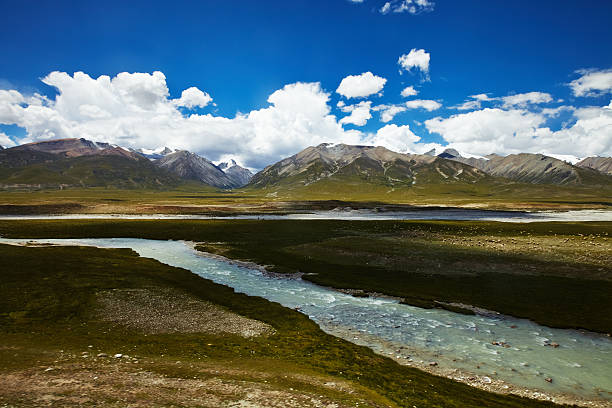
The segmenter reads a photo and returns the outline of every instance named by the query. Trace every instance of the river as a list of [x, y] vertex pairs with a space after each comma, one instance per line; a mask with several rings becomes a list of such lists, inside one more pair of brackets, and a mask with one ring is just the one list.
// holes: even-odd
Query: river
[[[498, 391], [519, 391], [523, 395], [535, 397], [553, 396], [558, 401], [599, 401], [599, 406], [612, 405], [612, 340], [606, 336], [580, 331], [548, 328], [529, 321], [493, 314], [470, 316], [437, 309], [424, 309], [402, 304], [392, 298], [358, 298], [298, 279], [272, 276], [261, 271], [223, 260], [204, 256], [193, 249], [192, 244], [187, 242], [117, 238], [113, 239], [47, 239], [35, 241], [63, 245], [81, 245], [111, 248], [131, 248], [141, 256], [155, 259], [169, 265], [184, 268], [212, 281], [232, 287], [237, 291], [253, 296], [259, 296], [305, 313], [325, 331], [355, 343], [367, 346], [402, 363], [418, 367], [469, 383]], [[0, 239], [0, 243], [24, 243], [23, 239]]]

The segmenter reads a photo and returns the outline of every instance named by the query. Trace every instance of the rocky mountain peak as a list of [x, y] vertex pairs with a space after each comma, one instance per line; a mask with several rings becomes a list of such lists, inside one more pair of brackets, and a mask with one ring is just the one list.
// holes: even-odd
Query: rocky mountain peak
[[236, 161], [233, 159], [228, 160], [230, 161], [220, 163], [218, 166], [221, 169], [225, 171], [226, 170], [237, 165]]
[[451, 148], [448, 148], [438, 155], [438, 157], [447, 158], [451, 159], [454, 158], [458, 157], [462, 157], [460, 153], [456, 150]]

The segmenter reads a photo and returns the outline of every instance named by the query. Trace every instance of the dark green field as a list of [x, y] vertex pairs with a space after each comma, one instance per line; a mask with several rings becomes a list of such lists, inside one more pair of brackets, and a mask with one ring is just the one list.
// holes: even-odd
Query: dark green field
[[528, 318], [551, 327], [580, 328], [606, 333], [612, 333], [612, 247], [609, 236], [612, 232], [612, 223], [544, 223], [516, 224], [485, 222], [305, 221], [256, 221], [234, 220], [192, 221], [154, 221], [102, 220], [56, 221], [0, 221], [0, 234], [9, 237], [37, 238], [98, 237], [128, 237], [158, 239], [181, 239], [199, 242], [202, 250], [270, 266], [271, 270], [283, 273], [304, 272], [304, 278], [331, 287], [383, 293], [404, 298], [407, 303], [425, 307], [444, 306], [435, 302], [454, 302], [485, 308], [513, 316]]
[[[549, 403], [493, 394], [397, 364], [364, 348], [326, 334], [303, 315], [262, 299], [234, 293], [231, 289], [198, 277], [190, 272], [138, 257], [132, 251], [71, 247], [19, 247], [0, 245], [1, 269], [0, 308], [0, 403], [4, 406], [76, 405], [143, 406], [199, 406], [195, 392], [226, 402], [255, 391], [286, 399], [285, 404], [299, 407], [302, 396], [313, 396], [324, 405], [334, 402], [342, 406], [494, 407], [520, 407], [553, 406]], [[101, 320], [96, 313], [96, 294], [103, 290], [168, 288], [220, 305], [230, 311], [268, 323], [276, 330], [276, 334], [246, 339], [235, 335], [191, 333], [150, 334]], [[22, 224], [2, 225], [3, 234], [15, 229], [49, 237], [55, 227], [57, 235], [99, 234], [110, 226], [97, 223], [84, 223], [71, 226], [72, 232], [56, 223]], [[203, 228], [198, 224], [165, 224], [166, 234], [172, 235], [173, 226], [192, 233]], [[131, 354], [133, 360], [111, 358], [113, 353]], [[118, 223], [118, 231], [106, 231], [116, 236], [122, 228], [137, 226]], [[99, 352], [109, 353], [109, 358], [96, 357]], [[210, 394], [220, 387], [227, 393]], [[139, 228], [150, 229], [151, 225], [140, 224]], [[242, 233], [234, 228], [234, 237]]]

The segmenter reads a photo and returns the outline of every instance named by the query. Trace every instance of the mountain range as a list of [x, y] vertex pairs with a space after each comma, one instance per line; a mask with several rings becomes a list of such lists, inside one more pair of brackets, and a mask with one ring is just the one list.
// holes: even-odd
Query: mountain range
[[363, 182], [394, 187], [439, 184], [452, 184], [505, 183], [512, 182], [532, 184], [570, 185], [603, 185], [610, 186], [612, 182], [610, 175], [587, 166], [579, 167], [545, 155], [525, 153], [507, 156], [491, 155], [483, 158], [465, 157], [455, 150], [449, 148], [437, 155], [432, 152], [423, 155], [397, 153], [381, 147], [322, 144], [317, 146], [307, 148], [299, 153], [267, 167], [253, 177], [249, 187], [266, 187], [279, 185], [308, 186], [318, 182], [333, 180], [342, 180], [353, 183], [358, 179]]
[[385, 191], [435, 189], [450, 195], [452, 191], [485, 190], [493, 186], [530, 185], [612, 187], [612, 157], [590, 157], [573, 164], [541, 154], [524, 153], [502, 156], [493, 154], [485, 157], [469, 157], [453, 149], [447, 149], [438, 154], [434, 151], [423, 154], [398, 153], [382, 147], [329, 144], [312, 146], [267, 167], [255, 175], [232, 160], [217, 165], [210, 160], [189, 151], [164, 148], [158, 150], [128, 149], [106, 143], [95, 142], [82, 139], [62, 139], [26, 144], [10, 148], [0, 149], [0, 187], [39, 188], [109, 186], [124, 188], [172, 188], [188, 182], [224, 189], [246, 187], [253, 190], [284, 189], [291, 191], [303, 189], [310, 191], [327, 190], [332, 197], [336, 190], [371, 190], [384, 187]]
[[558, 159], [540, 154], [524, 153], [501, 156], [494, 154], [489, 155], [484, 158], [464, 157], [453, 149], [447, 149], [437, 156], [464, 163], [479, 169], [493, 176], [505, 178], [519, 182], [538, 184], [555, 184], [559, 185], [576, 184], [595, 184], [606, 181], [596, 167], [580, 165], [581, 161], [576, 166]]
[[239, 166], [233, 161], [231, 166], [223, 162], [224, 170], [207, 159], [196, 154], [185, 150], [181, 150], [166, 155], [154, 161], [155, 165], [172, 173], [177, 175], [183, 179], [199, 181], [212, 186], [227, 189], [241, 187], [248, 183], [252, 175], [250, 171]]
[[576, 166], [584, 168], [589, 168], [600, 172], [605, 174], [612, 175], [612, 157], [600, 157], [588, 157], [578, 162]]
[[324, 180], [340, 180], [392, 186], [412, 186], [418, 184], [459, 183], [470, 184], [490, 178], [485, 172], [463, 163], [426, 155], [396, 153], [383, 147], [321, 144], [317, 146], [307, 148], [295, 155], [269, 166], [254, 176], [249, 185], [251, 187], [264, 187], [278, 185], [308, 186]]
[[157, 152], [145, 152], [141, 150], [127, 149], [109, 144], [74, 138], [75, 139], [62, 139], [31, 143], [0, 150], [0, 186], [7, 188], [107, 187], [132, 188], [173, 188], [190, 181], [194, 181], [217, 188], [234, 188], [242, 186], [250, 179], [250, 171], [239, 166], [234, 162], [226, 168], [227, 174], [208, 160], [193, 153], [182, 151], [171, 152], [167, 147]]

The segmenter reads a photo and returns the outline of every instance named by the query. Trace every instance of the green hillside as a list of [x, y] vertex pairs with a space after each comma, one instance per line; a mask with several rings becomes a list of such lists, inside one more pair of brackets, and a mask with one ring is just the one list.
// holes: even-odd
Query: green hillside
[[85, 156], [58, 159], [55, 155], [44, 153], [19, 152], [0, 167], [0, 183], [4, 188], [29, 187], [47, 188], [68, 187], [104, 187], [127, 188], [146, 188], [177, 187], [183, 182], [180, 178], [158, 168], [145, 158], [139, 158], [135, 159], [121, 156]]

